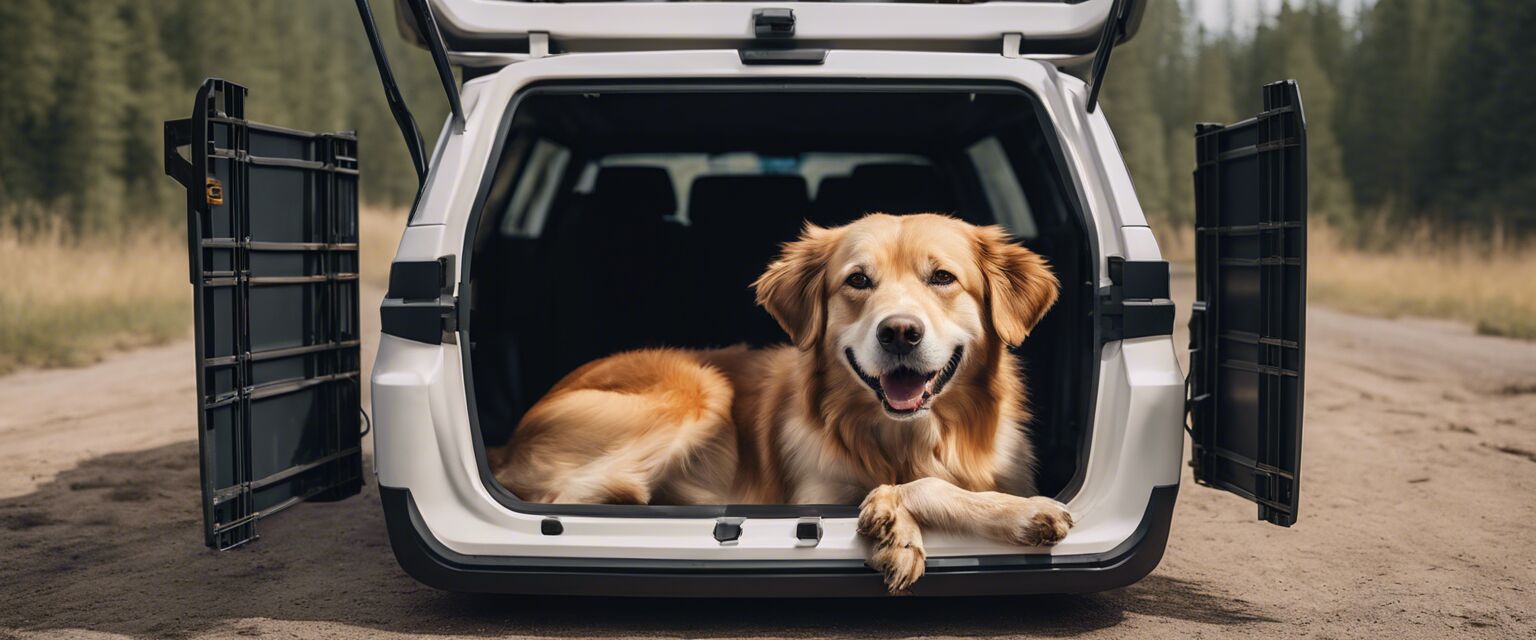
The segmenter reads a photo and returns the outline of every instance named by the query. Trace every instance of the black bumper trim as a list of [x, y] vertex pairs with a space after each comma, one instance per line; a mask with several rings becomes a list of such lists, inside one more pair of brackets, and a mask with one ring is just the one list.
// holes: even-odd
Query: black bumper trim
[[[402, 569], [425, 585], [456, 592], [524, 594], [672, 597], [875, 597], [887, 595], [879, 574], [855, 560], [750, 560], [742, 561], [481, 556], [462, 555], [443, 546], [427, 529], [407, 489], [379, 487], [391, 544]], [[1106, 553], [1063, 556], [1036, 554], [929, 559], [926, 574], [912, 590], [913, 595], [948, 596], [1096, 592], [1129, 585], [1148, 575], [1160, 561], [1165, 548], [1178, 485], [1154, 487], [1140, 524], [1126, 541]]]

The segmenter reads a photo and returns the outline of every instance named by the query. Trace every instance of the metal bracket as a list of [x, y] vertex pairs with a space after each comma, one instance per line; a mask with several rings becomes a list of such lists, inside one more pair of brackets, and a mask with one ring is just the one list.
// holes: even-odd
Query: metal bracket
[[550, 47], [549, 34], [546, 32], [529, 32], [529, 58], [542, 58], [550, 55]]
[[1002, 55], [1006, 58], [1020, 58], [1022, 47], [1022, 33], [1004, 33], [1003, 38]]

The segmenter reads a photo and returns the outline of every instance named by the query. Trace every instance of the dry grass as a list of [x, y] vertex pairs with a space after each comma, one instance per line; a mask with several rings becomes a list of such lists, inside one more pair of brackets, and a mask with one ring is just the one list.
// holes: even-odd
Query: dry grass
[[[1315, 224], [1309, 231], [1309, 301], [1346, 311], [1391, 317], [1420, 316], [1451, 319], [1471, 323], [1479, 333], [1536, 340], [1536, 246], [1517, 246], [1481, 241], [1447, 241], [1426, 230], [1390, 244], [1390, 249], [1361, 251], [1346, 244], [1334, 230]], [[1193, 246], [1187, 237], [1170, 236], [1159, 239], [1167, 256], [1176, 261], [1193, 262]]]
[[70, 366], [88, 363], [113, 350], [160, 343], [189, 334], [190, 294], [184, 244], [168, 232], [157, 234], [146, 232], [111, 238], [73, 239], [57, 230], [23, 235], [0, 227], [0, 341], [0, 374], [23, 366]]
[[1345, 310], [1388, 316], [1411, 315], [1445, 318], [1472, 323], [1480, 333], [1536, 340], [1536, 247], [1512, 248], [1474, 242], [1437, 243], [1420, 236], [1383, 252], [1347, 250], [1326, 229], [1309, 243], [1309, 294], [1314, 301]]
[[[119, 237], [73, 238], [57, 230], [22, 235], [0, 224], [0, 322], [0, 375], [22, 367], [77, 366], [92, 363], [111, 351], [163, 343], [191, 334], [191, 295], [184, 237], [174, 230], [147, 231]], [[384, 288], [389, 266], [405, 221], [404, 212], [365, 208], [361, 222], [361, 257], [365, 287]]]

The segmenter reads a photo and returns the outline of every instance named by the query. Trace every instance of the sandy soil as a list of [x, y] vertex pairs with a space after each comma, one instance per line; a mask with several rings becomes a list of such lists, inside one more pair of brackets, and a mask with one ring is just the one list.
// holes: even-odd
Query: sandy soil
[[1536, 637], [1536, 416], [1536, 344], [1475, 336], [1465, 326], [1431, 321], [1370, 319], [1319, 309], [1311, 314], [1302, 518], [1290, 531], [1255, 522], [1253, 505], [1185, 480], [1166, 557], [1152, 576], [1129, 588], [1095, 595], [1022, 599], [720, 602], [474, 597], [446, 594], [418, 585], [398, 568], [389, 549], [374, 488], [344, 503], [300, 506], [262, 525], [263, 539], [235, 552], [208, 552], [200, 542], [191, 353], [188, 343], [125, 354], [88, 369], [21, 373], [0, 380], [0, 636], [281, 637], [481, 636], [967, 636], [1060, 635], [1213, 637], [1276, 634], [1323, 637]]

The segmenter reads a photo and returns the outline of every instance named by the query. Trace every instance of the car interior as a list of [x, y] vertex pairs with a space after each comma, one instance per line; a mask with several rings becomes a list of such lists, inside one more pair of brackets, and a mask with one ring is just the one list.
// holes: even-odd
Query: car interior
[[1048, 258], [1063, 285], [1061, 299], [1019, 350], [1034, 418], [1029, 428], [1039, 462], [1036, 480], [1042, 494], [1067, 497], [1084, 465], [1098, 360], [1093, 331], [1094, 249], [1043, 109], [1031, 95], [1010, 87], [806, 87], [800, 91], [729, 85], [718, 87], [541, 87], [514, 102], [487, 179], [463, 268], [472, 303], [465, 330], [474, 422], [486, 447], [505, 442], [524, 411], [563, 376], [588, 361], [624, 350], [653, 346], [708, 347], [745, 343], [762, 346], [787, 342], [787, 336], [756, 302], [750, 286], [784, 243], [795, 238], [804, 225], [840, 226], [868, 212], [950, 214], [976, 224], [1002, 224], [1023, 244]]

